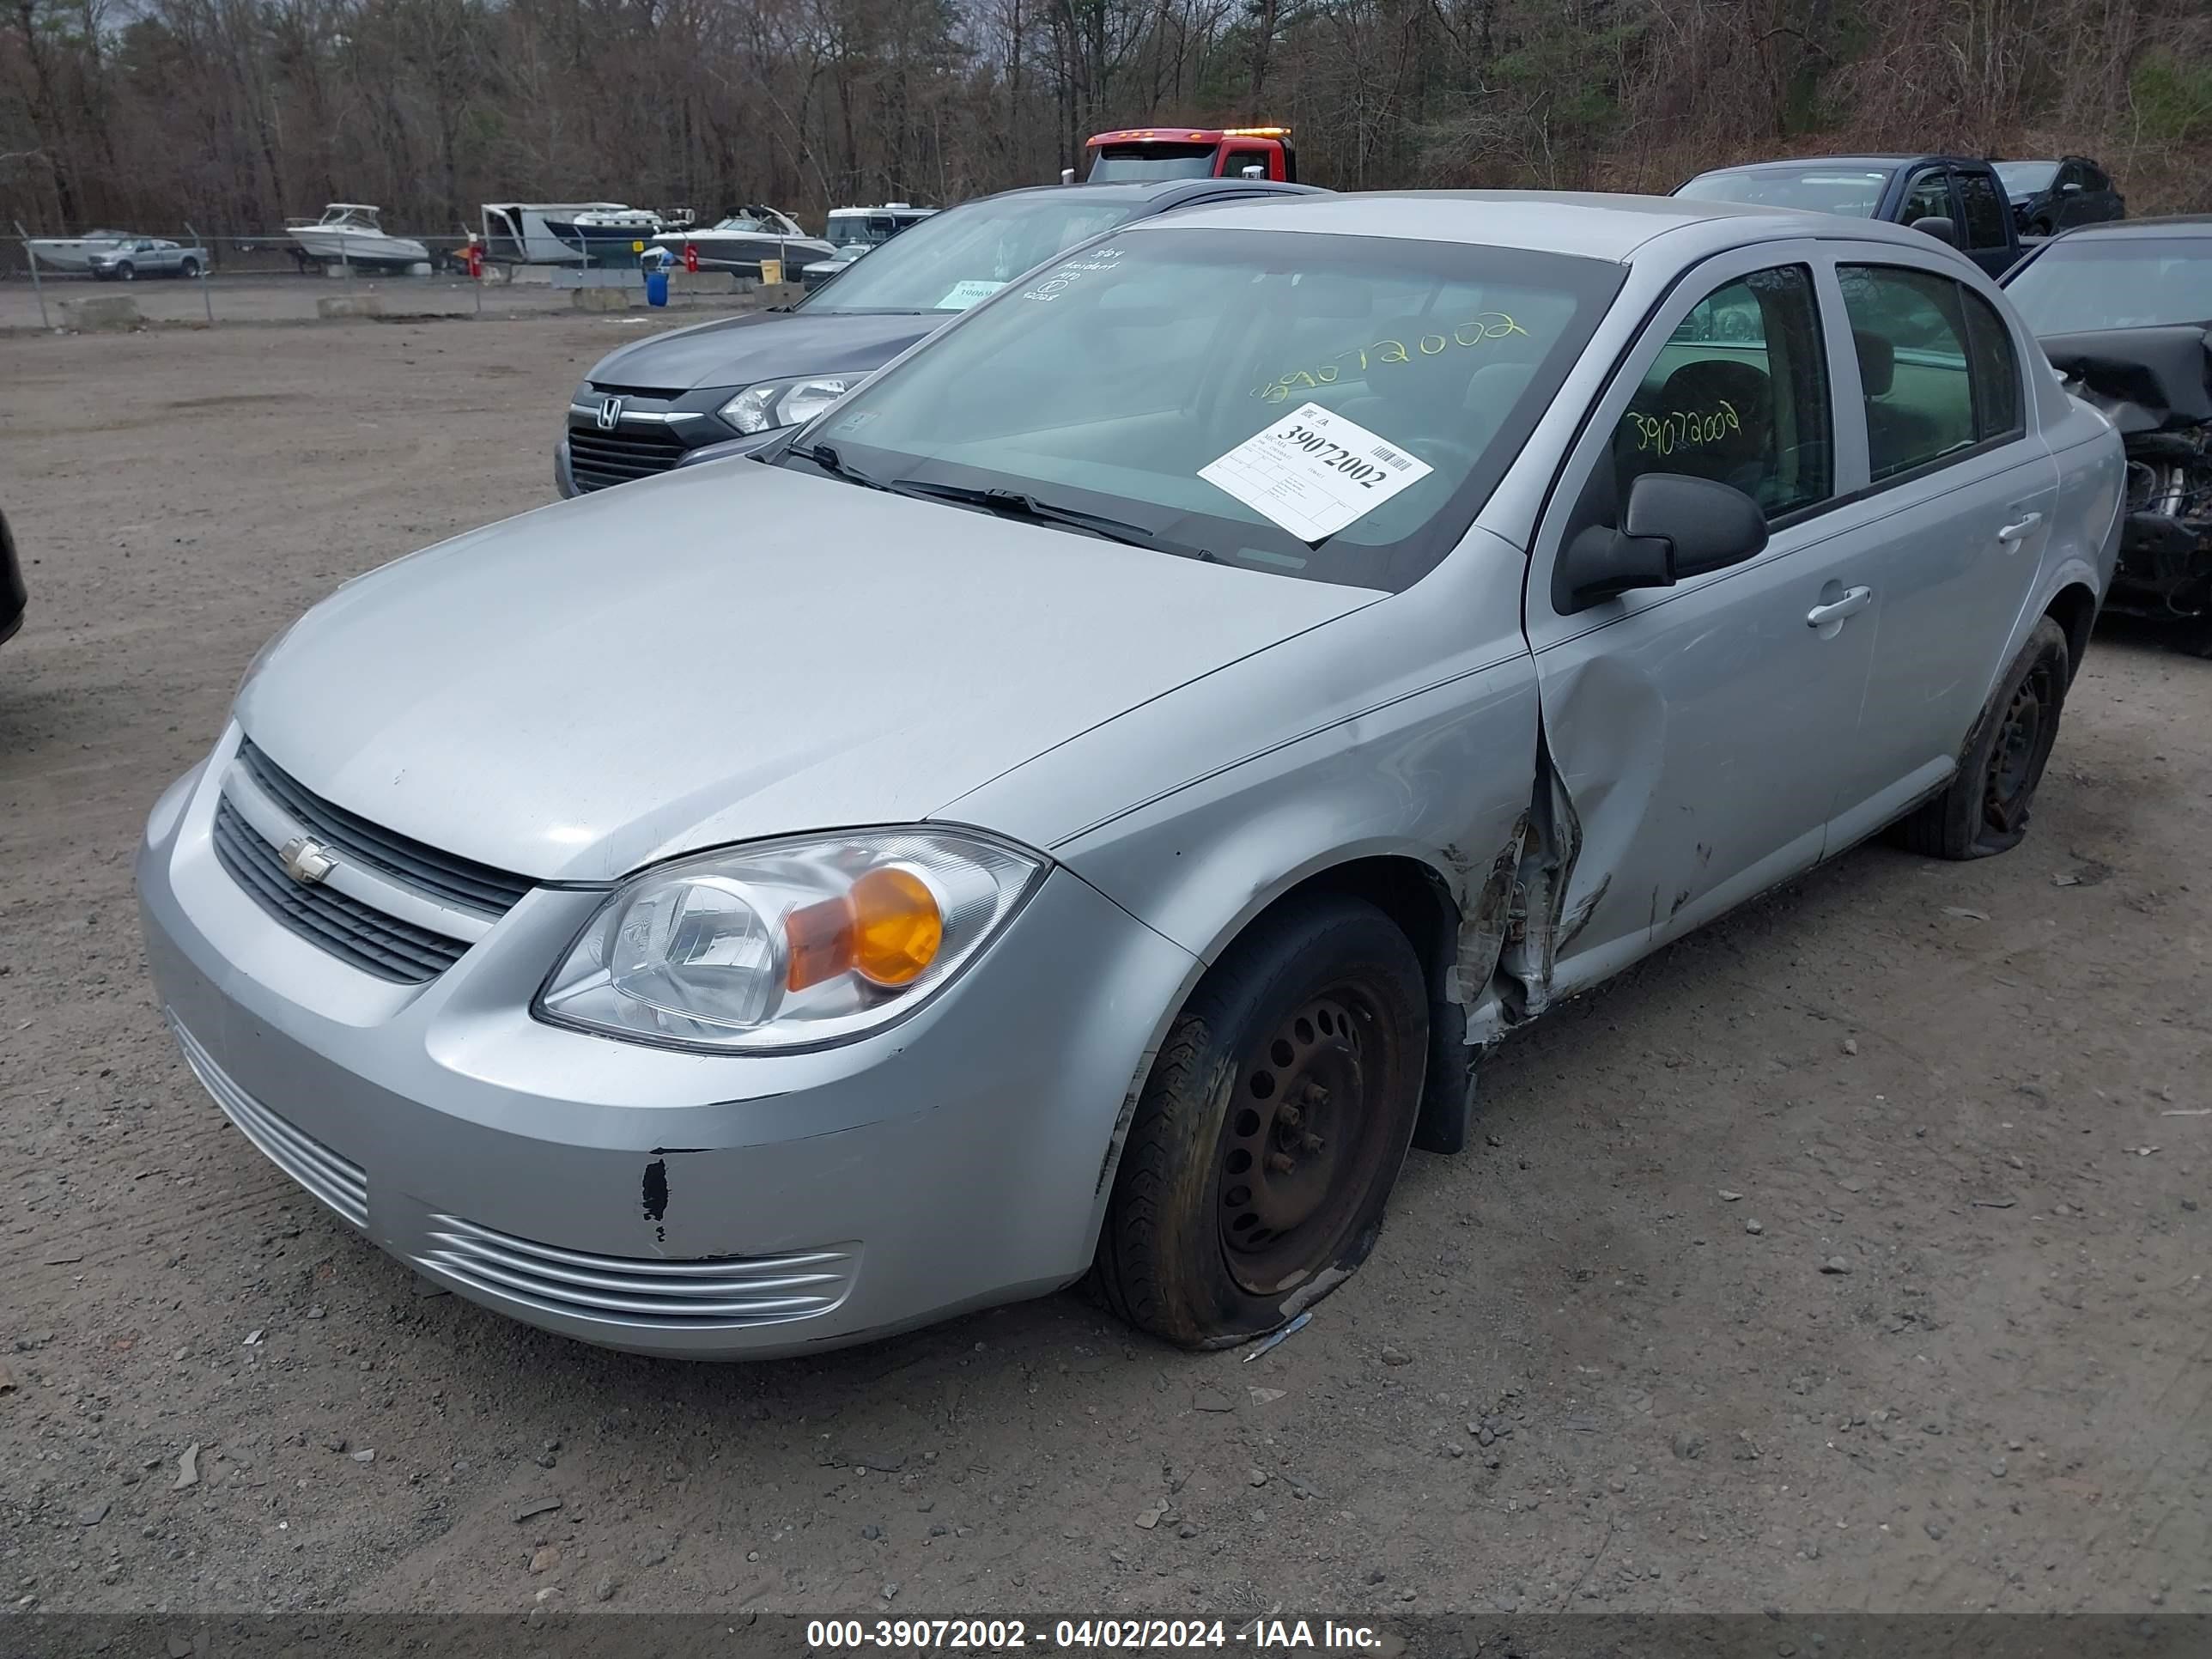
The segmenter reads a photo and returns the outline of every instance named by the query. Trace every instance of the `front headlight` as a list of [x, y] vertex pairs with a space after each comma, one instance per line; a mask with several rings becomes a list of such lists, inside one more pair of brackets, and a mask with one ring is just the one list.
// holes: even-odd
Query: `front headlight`
[[753, 434], [808, 421], [865, 379], [865, 374], [798, 378], [767, 381], [744, 389], [720, 409], [720, 416], [742, 433]]
[[625, 1039], [695, 1050], [756, 1053], [823, 1047], [857, 1038], [910, 1015], [954, 979], [1011, 919], [1045, 871], [1042, 858], [975, 833], [916, 826], [762, 843], [672, 863], [635, 878], [612, 895], [574, 942], [533, 1002], [533, 1013], [550, 1022]]

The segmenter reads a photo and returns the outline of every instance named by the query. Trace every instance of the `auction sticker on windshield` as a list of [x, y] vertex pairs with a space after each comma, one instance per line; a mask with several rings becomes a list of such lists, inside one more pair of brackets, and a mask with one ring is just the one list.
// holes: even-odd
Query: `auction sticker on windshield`
[[964, 310], [971, 307], [1006, 285], [1004, 282], [979, 279], [965, 279], [956, 283], [936, 305], [935, 309]]
[[1336, 533], [1431, 473], [1431, 466], [1355, 422], [1310, 402], [1200, 470], [1198, 475], [1310, 544]]

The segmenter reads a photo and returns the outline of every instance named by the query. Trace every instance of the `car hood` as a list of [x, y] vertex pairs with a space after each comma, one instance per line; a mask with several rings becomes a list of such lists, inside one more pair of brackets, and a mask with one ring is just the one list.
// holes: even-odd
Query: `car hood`
[[[750, 463], [666, 476], [542, 509], [446, 543], [348, 584], [300, 620], [240, 692], [237, 717], [258, 746], [307, 787], [354, 813], [430, 845], [538, 879], [603, 881], [683, 851], [794, 831], [920, 820], [1012, 767], [1195, 678], [1376, 600], [1377, 592], [1208, 564]], [[805, 537], [756, 533], [779, 523], [805, 525]]]
[[954, 313], [841, 313], [807, 307], [785, 313], [759, 312], [683, 329], [634, 342], [606, 356], [589, 372], [590, 383], [611, 387], [647, 388], [673, 392], [709, 387], [737, 387], [783, 376], [872, 371], [951, 319]]

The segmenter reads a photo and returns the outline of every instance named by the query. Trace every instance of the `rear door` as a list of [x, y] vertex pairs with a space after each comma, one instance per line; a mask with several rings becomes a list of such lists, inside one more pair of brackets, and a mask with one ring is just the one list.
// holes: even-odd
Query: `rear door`
[[[1547, 750], [1580, 826], [1580, 850], [1569, 882], [1554, 992], [1563, 995], [1818, 860], [1835, 793], [1835, 764], [1855, 744], [1874, 646], [1867, 597], [1847, 586], [1853, 544], [1837, 534], [1836, 338], [1823, 330], [1818, 244], [1808, 240], [1735, 251], [1696, 267], [1661, 306], [1622, 364], [1571, 455], [1534, 541], [1524, 621], [1537, 667]], [[1566, 614], [1551, 581], [1561, 545], [1589, 525], [1613, 525], [1634, 477], [1656, 471], [1683, 472], [1745, 489], [1768, 513], [1771, 544], [1747, 563]]]
[[1837, 756], [1838, 817], [1829, 839], [1832, 850], [1877, 830], [1906, 804], [1946, 780], [1996, 677], [2019, 617], [2031, 595], [2057, 502], [2057, 464], [2026, 422], [2033, 342], [2014, 335], [2004, 315], [1942, 253], [1837, 243], [1833, 274], [1839, 309], [1854, 343], [1841, 382], [1842, 428], [1857, 472], [1849, 477], [1860, 541], [1844, 579], [1875, 593], [1874, 651], [1862, 743]]

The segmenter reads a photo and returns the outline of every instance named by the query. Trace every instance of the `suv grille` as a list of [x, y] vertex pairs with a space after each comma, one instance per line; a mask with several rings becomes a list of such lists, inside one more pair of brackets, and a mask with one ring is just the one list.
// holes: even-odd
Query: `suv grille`
[[[435, 978], [468, 951], [471, 942], [395, 916], [326, 884], [302, 884], [289, 877], [279, 850], [226, 797], [218, 804], [212, 839], [220, 862], [252, 898], [295, 933], [365, 973], [394, 983], [421, 984]], [[447, 854], [378, 828], [310, 793], [248, 742], [241, 744], [239, 763], [264, 792], [309, 835], [349, 860], [368, 867], [429, 899], [495, 920], [531, 889], [527, 879]]]
[[662, 473], [672, 468], [689, 446], [661, 426], [618, 425], [610, 431], [572, 424], [568, 430], [571, 475], [580, 492], [604, 488]]

